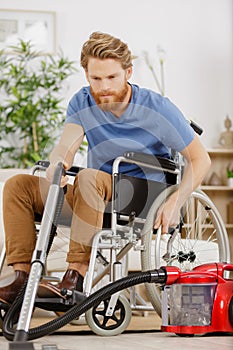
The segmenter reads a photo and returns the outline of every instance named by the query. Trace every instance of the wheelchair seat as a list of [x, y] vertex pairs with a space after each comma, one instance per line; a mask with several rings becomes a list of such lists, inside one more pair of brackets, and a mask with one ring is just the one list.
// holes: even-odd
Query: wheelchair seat
[[[178, 169], [176, 164], [173, 160], [142, 153], [129, 151], [124, 153], [124, 159], [135, 162], [143, 167], [147, 166], [149, 167], [161, 169], [165, 172], [166, 183], [141, 178], [120, 173], [114, 174], [115, 189], [113, 195], [113, 199], [107, 204], [104, 215], [104, 221], [103, 228], [111, 228], [111, 218], [112, 210], [120, 215], [130, 216], [133, 212], [136, 217], [140, 217], [141, 219], [145, 219], [152, 204], [155, 199], [163, 190], [172, 185], [177, 183], [177, 171]], [[47, 168], [49, 165], [49, 161], [43, 160], [39, 160], [35, 165], [32, 170], [33, 175], [38, 170]], [[84, 168], [76, 166], [72, 166], [67, 172], [68, 176], [74, 177]], [[72, 217], [68, 216], [65, 217], [61, 215], [58, 223], [63, 226], [70, 226]], [[40, 221], [41, 217], [37, 213], [36, 215], [35, 220]]]

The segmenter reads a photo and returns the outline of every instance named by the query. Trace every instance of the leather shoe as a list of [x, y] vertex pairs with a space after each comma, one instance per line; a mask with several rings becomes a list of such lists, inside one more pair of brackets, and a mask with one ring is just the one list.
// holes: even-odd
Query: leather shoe
[[41, 281], [40, 285], [39, 283], [38, 294], [37, 292], [38, 297], [45, 298], [60, 297], [65, 298], [65, 296], [61, 294], [62, 289], [76, 290], [80, 292], [83, 292], [83, 281], [84, 279], [76, 270], [68, 269], [64, 275], [62, 281], [56, 285], [53, 284], [45, 281]]
[[11, 284], [0, 288], [0, 300], [1, 302], [11, 304], [15, 299], [17, 295], [22, 288], [26, 281], [28, 277], [28, 273], [24, 271], [16, 270], [15, 273], [15, 279]]

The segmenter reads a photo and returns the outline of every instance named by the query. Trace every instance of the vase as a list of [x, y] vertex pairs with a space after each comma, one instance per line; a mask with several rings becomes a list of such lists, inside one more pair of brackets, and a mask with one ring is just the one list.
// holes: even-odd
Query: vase
[[233, 177], [229, 177], [231, 178], [227, 178], [227, 183], [229, 187], [233, 187]]

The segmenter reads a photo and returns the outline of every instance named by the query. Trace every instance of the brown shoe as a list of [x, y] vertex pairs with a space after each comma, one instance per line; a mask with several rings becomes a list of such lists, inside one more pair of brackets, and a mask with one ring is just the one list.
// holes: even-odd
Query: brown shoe
[[15, 279], [11, 284], [0, 288], [0, 301], [4, 303], [8, 303], [11, 304], [15, 299], [17, 295], [22, 288], [26, 281], [28, 277], [28, 273], [24, 271], [16, 270], [15, 273]]
[[80, 292], [83, 292], [83, 276], [80, 275], [76, 270], [68, 269], [64, 275], [62, 281], [56, 285], [50, 283], [45, 281], [42, 281], [39, 285], [38, 291], [37, 293], [38, 297], [47, 298], [57, 297], [61, 297], [65, 298], [65, 297], [61, 292], [63, 289], [76, 290]]

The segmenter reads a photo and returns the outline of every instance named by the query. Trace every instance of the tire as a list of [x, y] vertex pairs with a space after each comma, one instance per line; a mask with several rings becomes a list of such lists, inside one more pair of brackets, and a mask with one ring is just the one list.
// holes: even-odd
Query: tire
[[[159, 229], [155, 237], [153, 237], [153, 224], [157, 211], [166, 198], [172, 194], [177, 188], [177, 186], [172, 186], [165, 190], [154, 202], [148, 214], [142, 233], [142, 243], [144, 247], [141, 256], [142, 270], [158, 269], [160, 266], [173, 265], [177, 266], [183, 271], [188, 271], [201, 264], [215, 262], [230, 262], [230, 256], [228, 236], [222, 219], [217, 209], [213, 203], [205, 193], [199, 190], [193, 192], [184, 205], [181, 211], [180, 227], [171, 234], [165, 234], [161, 235], [161, 230]], [[161, 316], [161, 285], [146, 284], [148, 295], [156, 312]]]
[[112, 316], [106, 316], [105, 313], [107, 309], [108, 305], [110, 299], [107, 299], [101, 302], [97, 307], [90, 309], [86, 312], [86, 321], [88, 325], [93, 332], [98, 335], [105, 336], [114, 336], [120, 334], [127, 328], [129, 324], [131, 319], [132, 311], [129, 303], [127, 299], [124, 295], [120, 295], [117, 302], [115, 309]]

